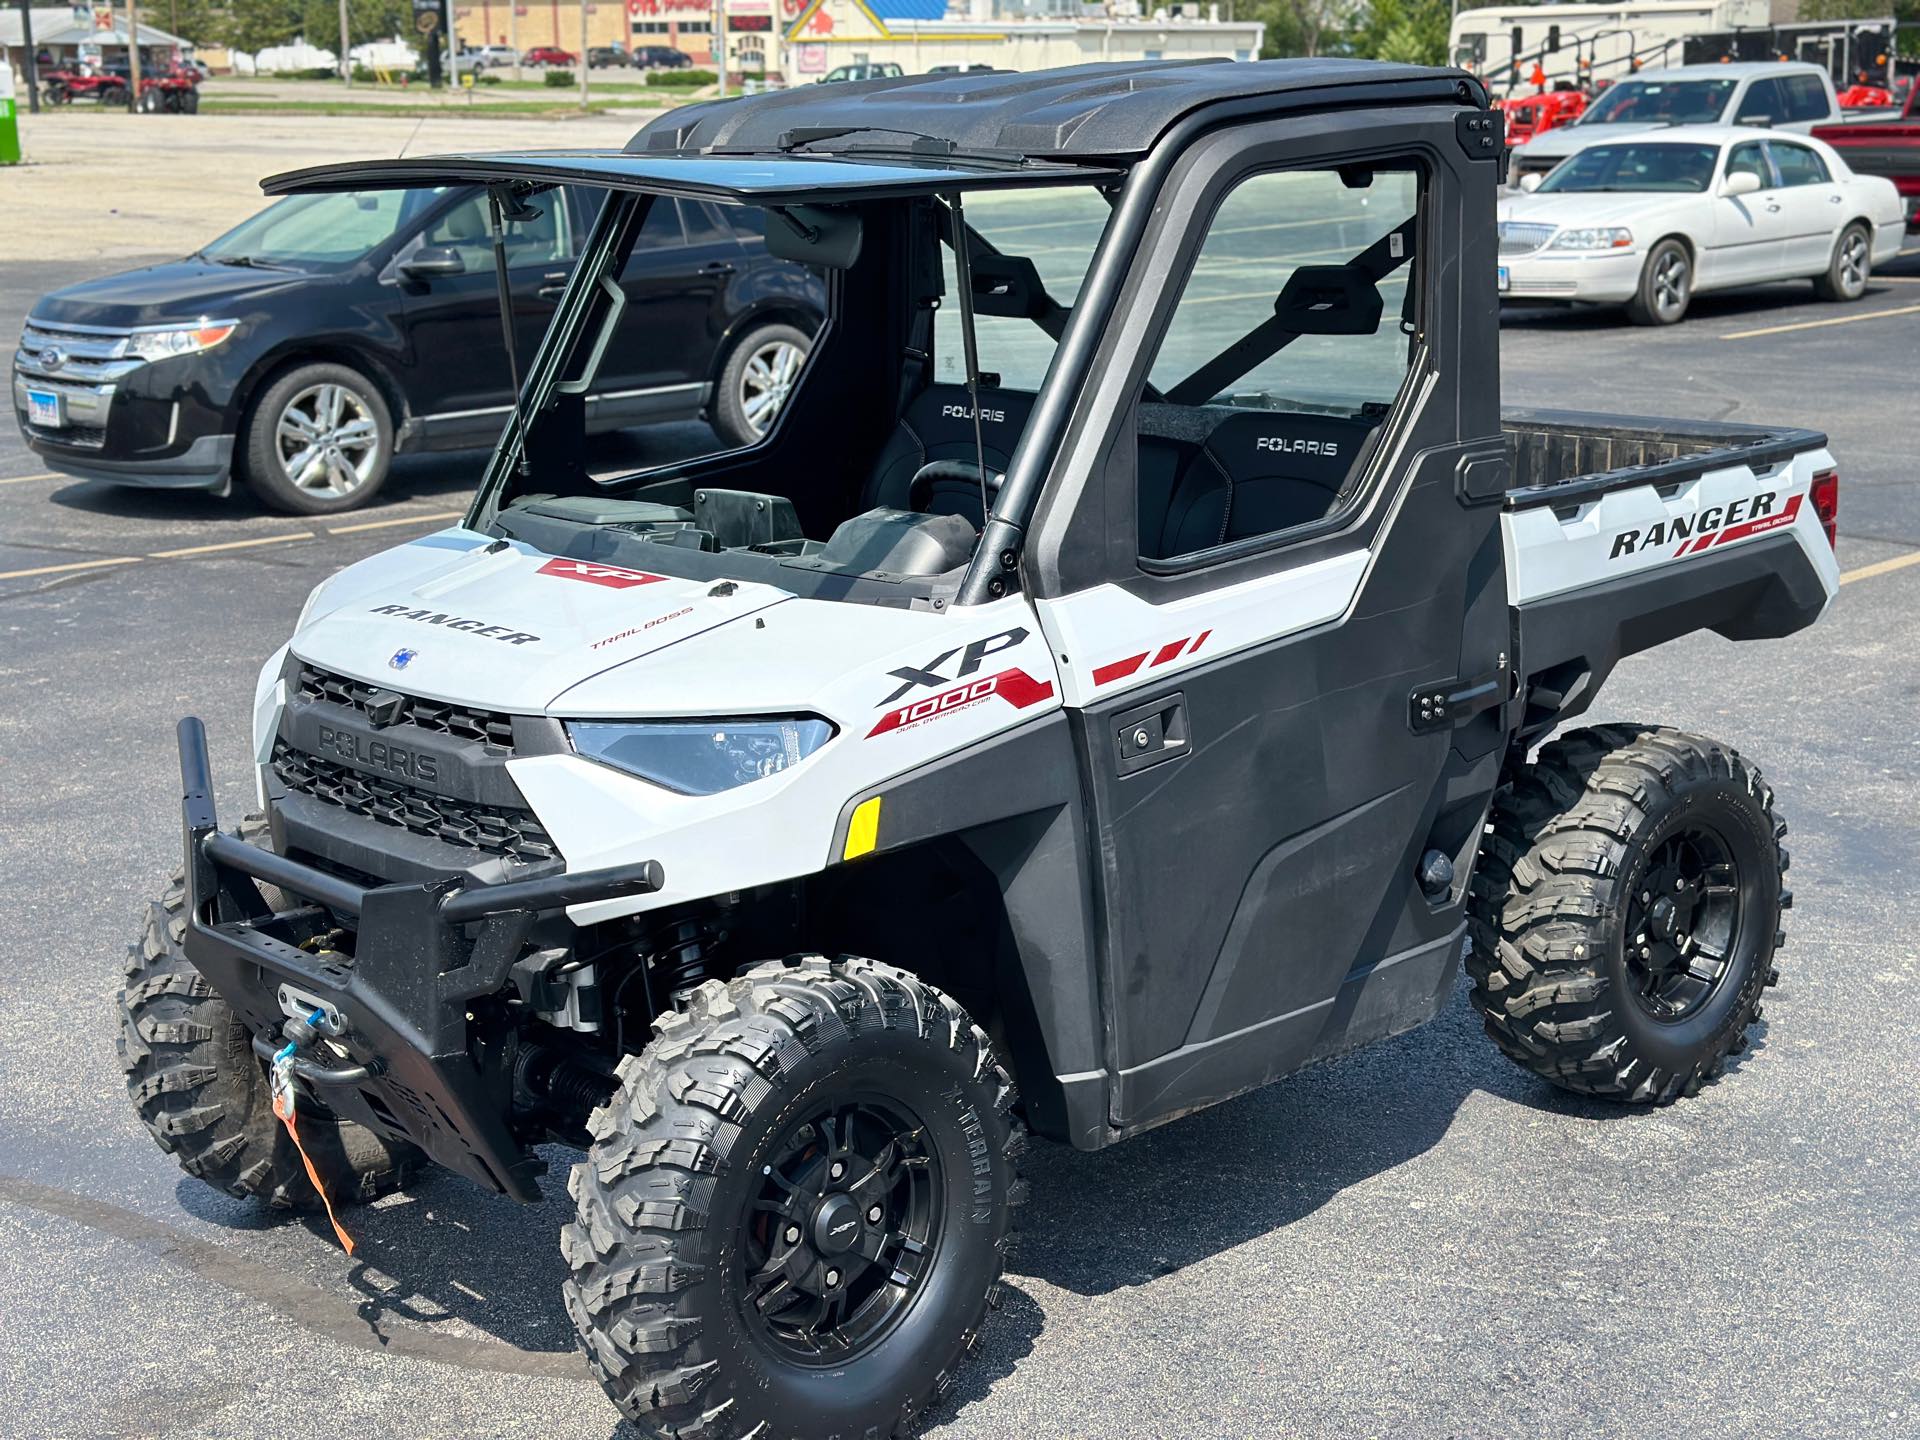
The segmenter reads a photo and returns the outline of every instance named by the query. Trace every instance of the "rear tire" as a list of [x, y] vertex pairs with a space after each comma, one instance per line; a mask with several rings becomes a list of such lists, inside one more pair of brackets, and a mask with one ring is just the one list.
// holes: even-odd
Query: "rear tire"
[[1626, 307], [1628, 318], [1635, 324], [1649, 326], [1673, 325], [1683, 319], [1690, 305], [1692, 290], [1692, 258], [1686, 246], [1677, 239], [1667, 238], [1655, 245], [1644, 263], [1638, 291]]
[[1871, 274], [1871, 236], [1865, 225], [1855, 222], [1845, 227], [1837, 239], [1827, 271], [1813, 280], [1816, 295], [1822, 300], [1830, 302], [1848, 302], [1860, 299], [1865, 293]]
[[593, 1369], [615, 1404], [644, 1434], [666, 1440], [820, 1440], [898, 1435], [949, 1385], [997, 1293], [1015, 1206], [1023, 1197], [1015, 1166], [1024, 1131], [1012, 1114], [1013, 1086], [986, 1036], [952, 1000], [907, 973], [866, 960], [812, 957], [761, 965], [732, 983], [705, 982], [682, 1011], [662, 1015], [647, 1050], [620, 1063], [620, 1091], [590, 1119], [594, 1145], [569, 1182], [579, 1210], [560, 1238], [571, 1272], [563, 1295]]
[[[141, 938], [132, 945], [119, 1005], [120, 1029], [117, 1046], [133, 1107], [157, 1144], [190, 1175], [238, 1197], [258, 1197], [278, 1209], [316, 1209], [321, 1202], [284, 1127], [272, 1111], [266, 1070], [252, 1048], [250, 1033], [183, 953], [185, 898], [183, 874], [176, 870], [162, 898], [151, 903]], [[369, 1200], [404, 1187], [418, 1170], [422, 1153], [406, 1141], [390, 1140], [354, 1123], [302, 1108], [299, 1120], [302, 1139], [335, 1204]], [[250, 816], [239, 826], [240, 837], [261, 844], [266, 832], [264, 816]]]
[[251, 488], [271, 508], [302, 515], [330, 515], [362, 506], [375, 495], [387, 479], [394, 448], [394, 429], [388, 407], [378, 387], [361, 372], [333, 362], [296, 364], [269, 383], [252, 408], [244, 438], [245, 479]]
[[812, 341], [805, 333], [790, 325], [770, 324], [752, 329], [735, 344], [723, 369], [713, 410], [713, 426], [728, 445], [742, 448], [763, 438], [787, 404], [792, 388], [799, 382]]
[[1789, 862], [1771, 791], [1755, 768], [1728, 746], [1666, 728], [1608, 726], [1577, 731], [1542, 748], [1537, 760], [1498, 791], [1470, 893], [1472, 1000], [1494, 1042], [1514, 1062], [1571, 1091], [1639, 1103], [1663, 1104], [1692, 1095], [1722, 1072], [1728, 1055], [1745, 1051], [1764, 987], [1776, 984], [1781, 912], [1792, 904], [1782, 879]]

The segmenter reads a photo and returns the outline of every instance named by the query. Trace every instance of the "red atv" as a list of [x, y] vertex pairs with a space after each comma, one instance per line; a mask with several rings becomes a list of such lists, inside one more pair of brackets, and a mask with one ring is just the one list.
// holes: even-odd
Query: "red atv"
[[162, 71], [142, 74], [138, 108], [143, 113], [196, 113], [199, 105], [198, 88], [201, 78], [198, 71], [188, 66], [176, 65]]
[[1555, 90], [1505, 100], [1499, 104], [1505, 115], [1508, 145], [1522, 145], [1538, 134], [1571, 123], [1582, 115], [1589, 101], [1586, 94], [1578, 90]]
[[42, 75], [43, 95], [50, 105], [65, 105], [80, 99], [93, 99], [103, 106], [117, 105], [124, 106], [127, 100], [129, 85], [125, 75], [83, 63], [71, 69], [57, 69]]

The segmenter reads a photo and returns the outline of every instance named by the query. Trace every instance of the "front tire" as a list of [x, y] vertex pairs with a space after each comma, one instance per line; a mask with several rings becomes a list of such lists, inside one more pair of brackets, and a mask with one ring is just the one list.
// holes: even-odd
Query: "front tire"
[[1780, 842], [1787, 829], [1758, 770], [1728, 746], [1668, 728], [1609, 726], [1577, 731], [1542, 748], [1537, 759], [1497, 793], [1470, 894], [1472, 1000], [1497, 1046], [1514, 1062], [1571, 1091], [1659, 1105], [1696, 1092], [1748, 1046], [1747, 1028], [1761, 1016], [1761, 991], [1777, 982], [1782, 913], [1792, 902], [1782, 880], [1790, 858]]
[[[279, 1209], [317, 1209], [321, 1202], [283, 1125], [273, 1113], [265, 1069], [252, 1048], [250, 1033], [184, 954], [185, 891], [183, 874], [176, 870], [161, 899], [151, 902], [141, 937], [131, 946], [119, 1006], [118, 1050], [133, 1106], [156, 1143], [189, 1175], [239, 1197], [256, 1197]], [[351, 1122], [303, 1109], [299, 1120], [302, 1139], [335, 1204], [370, 1200], [406, 1185], [420, 1166], [421, 1152], [404, 1141], [389, 1140]], [[240, 825], [239, 836], [259, 844], [266, 835], [265, 817], [251, 816]]]
[[734, 346], [723, 369], [713, 413], [714, 428], [729, 446], [743, 447], [760, 441], [773, 426], [799, 380], [812, 342], [804, 332], [790, 325], [770, 324], [753, 329]]
[[1814, 287], [1818, 298], [1830, 302], [1848, 302], [1858, 300], [1865, 294], [1871, 273], [1871, 237], [1865, 225], [1855, 222], [1845, 227], [1837, 239], [1827, 272], [1814, 278]]
[[244, 452], [246, 481], [265, 503], [278, 510], [304, 515], [331, 515], [365, 505], [386, 481], [394, 448], [394, 430], [390, 413], [378, 387], [359, 371], [329, 361], [298, 365], [275, 378], [258, 398], [247, 423]]
[[1685, 317], [1691, 301], [1693, 268], [1691, 254], [1680, 240], [1669, 238], [1658, 243], [1649, 254], [1644, 265], [1638, 291], [1627, 306], [1627, 314], [1632, 323], [1647, 326], [1663, 326], [1675, 324]]
[[731, 983], [705, 982], [682, 1011], [661, 1016], [648, 1049], [620, 1064], [621, 1089], [590, 1121], [594, 1144], [570, 1182], [579, 1210], [560, 1238], [571, 1272], [563, 1295], [593, 1369], [620, 1410], [648, 1436], [685, 1440], [895, 1435], [949, 1386], [997, 1291], [1020, 1189], [1015, 1162], [1024, 1131], [1012, 1115], [1013, 1088], [987, 1037], [951, 999], [906, 973], [868, 960], [814, 958], [764, 964]]

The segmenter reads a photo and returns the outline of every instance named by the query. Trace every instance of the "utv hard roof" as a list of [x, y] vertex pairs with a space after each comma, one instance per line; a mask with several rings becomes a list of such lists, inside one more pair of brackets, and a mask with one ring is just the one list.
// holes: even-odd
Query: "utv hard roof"
[[643, 127], [622, 151], [523, 152], [369, 161], [320, 166], [271, 176], [261, 183], [266, 194], [511, 181], [594, 185], [760, 205], [885, 198], [963, 188], [1098, 181], [1145, 153], [1177, 120], [1214, 105], [1274, 114], [1344, 104], [1447, 102], [1485, 107], [1485, 91], [1459, 70], [1342, 59], [1291, 59], [1253, 62], [1209, 60], [1097, 64], [1042, 71], [942, 74], [800, 88], [680, 107]]
[[1179, 119], [1205, 106], [1268, 99], [1274, 112], [1338, 105], [1420, 101], [1486, 104], [1479, 82], [1460, 70], [1334, 58], [1240, 62], [1222, 59], [1094, 64], [1033, 72], [981, 72], [901, 77], [827, 86], [813, 85], [741, 99], [697, 103], [670, 111], [639, 130], [626, 149], [647, 154], [749, 155], [911, 150], [925, 155], [1080, 162], [1123, 161], [1141, 156]]
[[1006, 185], [1085, 183], [1114, 178], [1113, 170], [1081, 165], [982, 163], [900, 156], [851, 158], [800, 154], [727, 158], [585, 150], [512, 152], [349, 162], [271, 175], [260, 183], [268, 195], [512, 182], [592, 186], [764, 206], [790, 206], [832, 200], [877, 199]]

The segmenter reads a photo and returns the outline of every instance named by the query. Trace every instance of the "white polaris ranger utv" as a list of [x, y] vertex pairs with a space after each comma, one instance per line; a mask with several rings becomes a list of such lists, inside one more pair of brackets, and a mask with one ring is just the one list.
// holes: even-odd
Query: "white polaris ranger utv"
[[[1548, 733], [1586, 708], [1620, 657], [1704, 627], [1736, 640], [1787, 635], [1817, 618], [1836, 594], [1834, 461], [1811, 432], [1500, 412], [1494, 214], [1501, 134], [1478, 84], [1456, 71], [1320, 60], [1094, 66], [1051, 73], [913, 77], [690, 106], [648, 124], [626, 150], [367, 162], [279, 176], [268, 192], [484, 183], [504, 227], [574, 184], [609, 192], [464, 523], [361, 562], [319, 587], [253, 698], [262, 814], [217, 828], [200, 722], [181, 722], [186, 864], [137, 945], [124, 998], [124, 1054], [139, 1114], [192, 1175], [287, 1206], [319, 1198], [269, 1101], [276, 1090], [331, 1200], [377, 1195], [427, 1158], [518, 1199], [538, 1197], [539, 1143], [578, 1145], [566, 1301], [594, 1372], [638, 1427], [676, 1440], [893, 1435], [944, 1389], [992, 1304], [1011, 1234], [1023, 1132], [1090, 1150], [1433, 1017], [1464, 960], [1491, 1038], [1515, 1061], [1567, 1088], [1657, 1105], [1694, 1092], [1744, 1046], [1779, 945], [1785, 828], [1754, 765], [1725, 743], [1643, 725]], [[773, 249], [827, 277], [831, 314], [776, 423], [760, 443], [633, 474], [591, 474], [581, 444], [596, 364], [627, 303], [618, 277], [651, 208], [670, 196], [756, 209]]]

